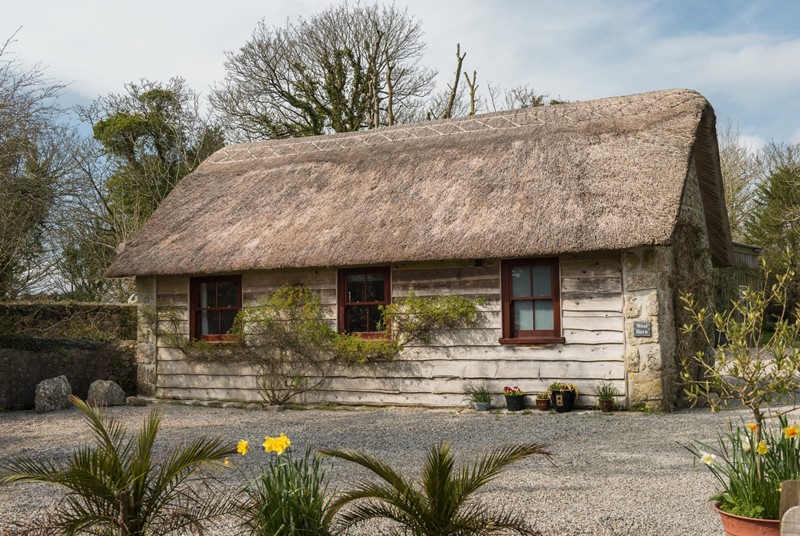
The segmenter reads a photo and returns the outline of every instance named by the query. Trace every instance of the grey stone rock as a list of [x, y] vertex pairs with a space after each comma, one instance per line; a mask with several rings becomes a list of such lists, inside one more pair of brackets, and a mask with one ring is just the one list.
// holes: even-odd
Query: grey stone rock
[[41, 381], [36, 387], [34, 404], [36, 412], [43, 413], [61, 409], [65, 409], [70, 407], [69, 397], [73, 392], [66, 376], [61, 376]]
[[90, 385], [87, 397], [87, 401], [90, 405], [99, 406], [118, 406], [126, 404], [126, 396], [124, 391], [118, 384], [113, 381], [107, 380], [96, 380]]

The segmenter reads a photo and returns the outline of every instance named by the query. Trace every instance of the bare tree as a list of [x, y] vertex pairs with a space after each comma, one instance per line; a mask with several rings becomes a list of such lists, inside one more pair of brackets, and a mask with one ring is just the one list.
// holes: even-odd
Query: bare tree
[[28, 291], [46, 277], [48, 266], [41, 265], [47, 251], [45, 236], [50, 211], [56, 197], [57, 182], [64, 173], [68, 164], [63, 148], [70, 131], [59, 122], [61, 112], [56, 103], [63, 86], [48, 80], [38, 65], [27, 70], [8, 48], [13, 42], [13, 36], [0, 45], [0, 299], [13, 299]]
[[306, 20], [290, 21], [282, 27], [271, 27], [262, 19], [248, 42], [239, 51], [226, 53], [226, 78], [214, 87], [209, 100], [234, 141], [312, 135], [330, 132], [352, 131], [391, 123], [407, 115], [407, 110], [431, 92], [435, 72], [419, 66], [424, 46], [420, 22], [393, 6], [345, 4], [330, 7]]
[[723, 180], [725, 200], [731, 232], [734, 239], [739, 241], [744, 240], [744, 224], [749, 216], [756, 187], [763, 176], [764, 170], [757, 153], [743, 143], [741, 139], [739, 129], [729, 123], [719, 134], [719, 146], [720, 164]]

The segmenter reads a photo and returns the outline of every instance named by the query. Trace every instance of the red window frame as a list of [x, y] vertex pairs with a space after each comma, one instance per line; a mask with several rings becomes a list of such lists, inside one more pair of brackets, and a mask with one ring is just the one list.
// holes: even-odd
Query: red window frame
[[[379, 331], [353, 332], [349, 330], [348, 313], [348, 308], [356, 306], [385, 305], [391, 304], [391, 271], [389, 267], [373, 267], [371, 268], [364, 268], [342, 269], [338, 271], [338, 286], [337, 290], [338, 300], [337, 309], [338, 315], [338, 330], [342, 333], [350, 333], [359, 335], [365, 338], [376, 338], [385, 337], [386, 331]], [[381, 274], [385, 276], [384, 293], [384, 299], [381, 301], [373, 301], [353, 302], [349, 301], [347, 287], [347, 275], [368, 275], [370, 274]], [[369, 327], [369, 315], [366, 322]]]
[[[503, 261], [501, 267], [502, 324], [502, 338], [498, 341], [502, 344], [537, 344], [560, 343], [566, 342], [561, 333], [560, 273], [560, 263], [557, 257], [518, 259]], [[550, 266], [551, 279], [550, 284], [551, 292], [549, 296], [512, 297], [512, 268], [523, 266], [533, 267], [543, 265]], [[530, 301], [534, 302], [539, 300], [552, 300], [553, 310], [553, 329], [539, 330], [514, 330], [513, 301]]]
[[[234, 334], [218, 334], [204, 335], [200, 333], [201, 325], [198, 321], [200, 314], [204, 311], [240, 311], [242, 307], [242, 287], [240, 275], [229, 275], [225, 276], [216, 276], [196, 277], [190, 278], [190, 333], [193, 340], [216, 341], [233, 341], [238, 340], [238, 336]], [[237, 287], [237, 302], [236, 306], [214, 307], [201, 307], [198, 302], [198, 294], [202, 283], [218, 283], [220, 282], [234, 282]]]

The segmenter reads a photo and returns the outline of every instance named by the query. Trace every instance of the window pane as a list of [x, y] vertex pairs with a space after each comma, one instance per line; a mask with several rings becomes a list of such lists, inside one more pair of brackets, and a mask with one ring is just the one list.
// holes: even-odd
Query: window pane
[[535, 319], [535, 329], [540, 330], [550, 330], [554, 329], [554, 325], [553, 304], [552, 300], [537, 300], [535, 303], [534, 313]]
[[223, 310], [219, 312], [219, 333], [222, 334], [229, 333], [233, 327], [234, 323], [238, 310]]
[[513, 267], [511, 271], [512, 289], [512, 296], [517, 297], [524, 297], [531, 296], [531, 287], [530, 282], [531, 270], [529, 266], [522, 266], [518, 267]]
[[366, 301], [384, 301], [384, 295], [385, 274], [366, 274]]
[[347, 276], [347, 302], [358, 302], [365, 301], [365, 274], [352, 274]]
[[203, 308], [216, 306], [216, 283], [201, 283], [199, 287], [199, 307]]
[[349, 332], [364, 332], [368, 331], [367, 316], [367, 307], [363, 306], [347, 306], [348, 328]]
[[382, 321], [382, 313], [377, 305], [372, 305], [367, 307], [369, 316], [368, 327], [369, 325], [369, 331], [371, 332], [382, 331], [378, 324]]
[[533, 301], [513, 301], [513, 323], [515, 331], [524, 330], [534, 330], [533, 317]]
[[551, 274], [551, 265], [535, 265], [532, 267], [533, 271], [533, 296], [551, 296], [551, 281], [552, 283]]
[[212, 310], [210, 311], [202, 311], [201, 335], [214, 335], [219, 334], [219, 311]]
[[238, 283], [231, 281], [222, 281], [217, 283], [218, 293], [218, 307], [238, 307]]

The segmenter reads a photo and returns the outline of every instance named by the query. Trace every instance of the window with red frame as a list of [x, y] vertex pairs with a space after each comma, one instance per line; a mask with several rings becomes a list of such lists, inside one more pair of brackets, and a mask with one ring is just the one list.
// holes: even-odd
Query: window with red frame
[[234, 325], [235, 318], [241, 309], [242, 298], [241, 285], [241, 276], [192, 277], [190, 285], [190, 329], [194, 340], [204, 340], [215, 341], [237, 339], [230, 332]]
[[502, 296], [503, 336], [500, 343], [553, 343], [564, 342], [561, 332], [559, 260], [555, 258], [535, 258], [504, 261], [502, 265]]
[[383, 316], [379, 306], [391, 304], [390, 271], [389, 267], [378, 268], [343, 269], [339, 271], [338, 296], [338, 326], [340, 332], [360, 334], [366, 336], [380, 336], [384, 333], [381, 324]]

